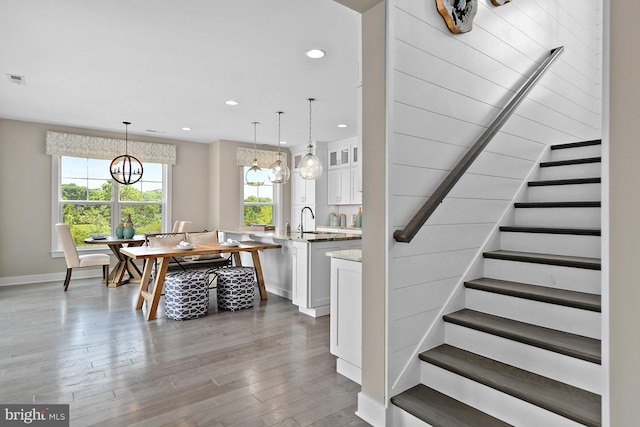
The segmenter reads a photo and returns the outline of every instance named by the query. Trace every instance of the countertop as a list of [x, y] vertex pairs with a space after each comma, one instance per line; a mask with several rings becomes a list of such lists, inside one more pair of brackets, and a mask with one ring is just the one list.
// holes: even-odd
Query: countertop
[[239, 229], [228, 229], [218, 230], [221, 232], [247, 235], [251, 237], [267, 238], [271, 238], [279, 240], [287, 240], [307, 242], [323, 242], [330, 241], [353, 240], [361, 240], [362, 234], [344, 233], [320, 232], [305, 232], [303, 236], [301, 237], [299, 232], [292, 232], [291, 234], [279, 233], [279, 234], [274, 231], [251, 230], [247, 228], [243, 228]]
[[362, 261], [362, 253], [361, 249], [347, 249], [345, 250], [329, 251], [324, 254], [330, 257], [340, 259], [351, 261], [360, 262]]

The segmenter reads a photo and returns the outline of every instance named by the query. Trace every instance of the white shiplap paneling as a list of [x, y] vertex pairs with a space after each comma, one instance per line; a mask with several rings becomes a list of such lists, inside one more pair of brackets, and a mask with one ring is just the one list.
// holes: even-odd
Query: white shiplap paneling
[[461, 279], [522, 185], [524, 180], [549, 144], [600, 138], [601, 106], [602, 0], [536, 0], [511, 2], [501, 7], [494, 7], [489, 0], [481, 0], [472, 32], [456, 35], [449, 32], [433, 1], [391, 0], [388, 4], [388, 118], [388, 179], [389, 233], [403, 227], [464, 153], [487, 128], [518, 88], [553, 48], [564, 45], [565, 52], [534, 89], [410, 244], [391, 242], [389, 252], [388, 318], [389, 322], [388, 384], [406, 384], [400, 379], [431, 323], [435, 313], [439, 312]]

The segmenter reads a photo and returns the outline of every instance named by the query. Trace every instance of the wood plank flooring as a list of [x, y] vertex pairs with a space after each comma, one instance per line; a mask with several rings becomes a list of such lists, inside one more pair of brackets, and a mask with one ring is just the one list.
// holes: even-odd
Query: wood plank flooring
[[0, 287], [0, 403], [70, 403], [71, 426], [210, 426], [365, 426], [369, 425], [355, 415], [359, 385], [336, 373], [334, 356], [329, 353], [329, 317], [313, 318], [299, 313], [289, 300], [270, 294], [268, 301], [261, 301], [258, 294], [253, 309], [236, 312], [218, 311], [213, 290], [208, 315], [200, 320], [174, 321], [165, 318], [163, 302], [159, 308], [157, 321], [145, 321], [146, 310], [133, 310], [138, 286], [133, 284], [108, 289], [97, 279], [78, 279], [71, 282], [68, 292], [63, 292], [62, 282]]

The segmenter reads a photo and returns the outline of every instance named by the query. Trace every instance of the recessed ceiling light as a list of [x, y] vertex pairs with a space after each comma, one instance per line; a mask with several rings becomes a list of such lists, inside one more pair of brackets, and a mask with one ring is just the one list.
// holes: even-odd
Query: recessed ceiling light
[[316, 59], [317, 59], [321, 58], [325, 56], [325, 52], [323, 50], [317, 49], [312, 49], [308, 51], [307, 50], [306, 54], [309, 58]]
[[225, 101], [225, 104], [232, 106], [238, 105], [239, 103], [237, 101], [233, 100], [229, 100]]
[[285, 141], [280, 141], [280, 144], [284, 144], [283, 145], [288, 143]]
[[347, 128], [348, 126], [349, 125], [342, 123], [344, 124], [338, 124], [337, 127], [340, 128]]
[[184, 131], [190, 131], [193, 129], [189, 127], [182, 127], [181, 129]]

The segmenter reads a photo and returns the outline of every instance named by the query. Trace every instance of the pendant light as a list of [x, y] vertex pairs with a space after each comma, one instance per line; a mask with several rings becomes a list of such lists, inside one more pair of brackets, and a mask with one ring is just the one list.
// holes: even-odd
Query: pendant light
[[247, 172], [245, 176], [245, 181], [247, 185], [252, 186], [260, 186], [264, 184], [264, 175], [261, 168], [258, 165], [256, 145], [256, 127], [259, 122], [252, 122], [254, 129], [254, 156], [253, 165]]
[[277, 158], [270, 167], [269, 179], [272, 183], [277, 184], [283, 184], [287, 182], [290, 178], [290, 171], [286, 163], [282, 161], [281, 157], [280, 144], [281, 140], [280, 135], [280, 123], [282, 111], [277, 112], [278, 116], [278, 149]]
[[313, 98], [308, 98], [309, 104], [309, 130], [308, 153], [304, 156], [303, 156], [298, 165], [298, 170], [301, 177], [305, 179], [314, 180], [321, 176], [323, 171], [322, 164], [319, 158], [314, 154], [311, 136], [312, 111], [311, 104], [315, 99]]
[[143, 172], [143, 167], [141, 162], [135, 157], [128, 154], [128, 127], [131, 123], [126, 121], [122, 123], [125, 125], [125, 154], [117, 157], [113, 159], [110, 165], [110, 173], [112, 178], [117, 182], [124, 185], [131, 185], [141, 180]]

